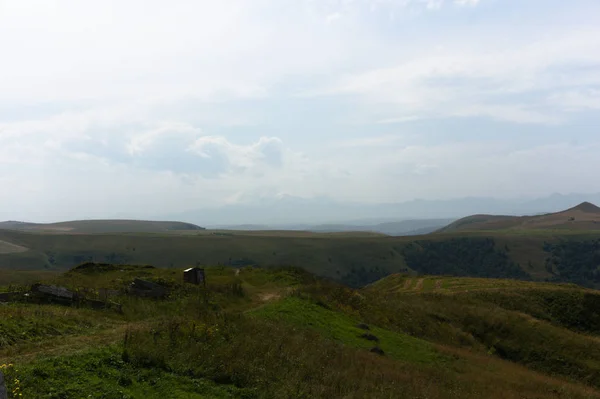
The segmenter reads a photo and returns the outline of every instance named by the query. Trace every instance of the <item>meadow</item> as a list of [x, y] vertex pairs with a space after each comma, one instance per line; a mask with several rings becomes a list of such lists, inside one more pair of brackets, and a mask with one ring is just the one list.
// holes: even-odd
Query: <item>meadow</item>
[[[395, 275], [361, 289], [353, 289], [297, 268], [207, 267], [207, 288], [183, 283], [180, 270], [124, 265], [89, 265], [63, 273], [39, 275], [39, 280], [91, 293], [100, 288], [125, 289], [136, 276], [162, 284], [171, 292], [165, 300], [138, 298], [123, 293], [112, 299], [122, 304], [122, 310], [20, 302], [1, 305], [0, 331], [9, 338], [0, 341], [0, 364], [14, 364], [7, 373], [11, 389], [16, 377], [22, 397], [90, 398], [316, 398], [460, 398], [600, 398], [597, 292], [573, 286], [502, 280]], [[20, 285], [12, 281], [12, 290]]]
[[[423, 236], [395, 237], [358, 233], [252, 232], [213, 231], [121, 234], [51, 234], [0, 230], [0, 241], [28, 250], [0, 254], [0, 275], [3, 270], [61, 272], [87, 261], [121, 264], [151, 264], [158, 267], [178, 269], [197, 264], [210, 265], [275, 267], [286, 266], [301, 267], [315, 274], [354, 287], [361, 287], [394, 273], [410, 273], [426, 275], [452, 275], [462, 277], [508, 278], [537, 281], [572, 282], [590, 287], [600, 286], [600, 273], [596, 273], [597, 244], [600, 234], [594, 232], [550, 234], [543, 231], [529, 235], [479, 232], [430, 234]], [[579, 252], [585, 245], [588, 256], [572, 264], [570, 254]]]

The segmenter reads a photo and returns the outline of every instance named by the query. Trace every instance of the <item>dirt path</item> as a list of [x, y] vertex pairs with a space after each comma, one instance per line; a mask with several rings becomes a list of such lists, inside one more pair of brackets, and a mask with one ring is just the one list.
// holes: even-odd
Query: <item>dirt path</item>
[[405, 281], [403, 286], [403, 290], [408, 290], [412, 284], [412, 279], [408, 279], [406, 280]]
[[415, 287], [414, 290], [419, 291], [421, 291], [423, 288], [424, 278], [421, 278], [420, 280], [419, 278]]
[[438, 290], [442, 288], [442, 280], [436, 280], [435, 285], [435, 289]]
[[264, 302], [275, 300], [281, 298], [281, 295], [282, 294], [270, 292], [272, 293], [264, 293], [259, 295], [259, 298]]
[[9, 242], [3, 241], [0, 240], [0, 254], [4, 254], [19, 253], [28, 251], [28, 248], [23, 247]]

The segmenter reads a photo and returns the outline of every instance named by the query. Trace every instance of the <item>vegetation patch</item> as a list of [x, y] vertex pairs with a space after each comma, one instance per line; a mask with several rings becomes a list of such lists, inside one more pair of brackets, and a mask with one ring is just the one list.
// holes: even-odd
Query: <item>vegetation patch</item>
[[154, 266], [148, 265], [137, 266], [133, 265], [120, 265], [108, 263], [102, 263], [86, 262], [72, 268], [70, 272], [88, 274], [103, 273], [115, 271], [132, 271], [148, 269], [154, 269]]
[[370, 349], [376, 344], [389, 356], [396, 359], [417, 363], [433, 363], [443, 360], [443, 356], [438, 353], [430, 343], [404, 334], [369, 325], [369, 333], [365, 333], [358, 320], [342, 313], [331, 310], [310, 301], [296, 297], [290, 297], [283, 300], [269, 304], [252, 312], [253, 315], [271, 320], [288, 322], [296, 326], [305, 327], [315, 330], [325, 337], [352, 347]]
[[529, 275], [516, 263], [511, 260], [506, 250], [496, 248], [494, 239], [478, 237], [462, 237], [448, 240], [436, 241], [427, 241], [423, 240], [408, 244], [402, 251], [407, 264], [410, 268], [422, 274], [464, 276], [498, 278], [509, 278], [528, 279]]
[[584, 240], [574, 240], [563, 240], [557, 243], [545, 243], [544, 249], [549, 255], [546, 261], [546, 270], [553, 275], [550, 281], [559, 281], [572, 282], [584, 286], [595, 288], [600, 287], [600, 239]]
[[46, 338], [84, 333], [88, 334], [103, 328], [114, 325], [114, 316], [107, 312], [101, 312], [88, 309], [78, 309], [62, 306], [25, 304], [12, 304], [0, 306], [0, 349], [22, 342], [37, 341]]
[[105, 349], [90, 351], [81, 354], [41, 359], [32, 363], [20, 365], [18, 371], [21, 390], [24, 398], [59, 398], [63, 399], [96, 398], [116, 399], [131, 398], [172, 398], [176, 399], [229, 398], [254, 397], [245, 390], [226, 385], [218, 385], [211, 381], [175, 374], [159, 368], [136, 368], [130, 363], [123, 361], [121, 350], [116, 347], [110, 347]]

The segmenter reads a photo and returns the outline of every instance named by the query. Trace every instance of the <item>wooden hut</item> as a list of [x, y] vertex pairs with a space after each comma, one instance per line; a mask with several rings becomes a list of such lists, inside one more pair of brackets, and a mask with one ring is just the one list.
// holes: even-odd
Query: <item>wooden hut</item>
[[201, 284], [206, 285], [205, 278], [205, 273], [203, 268], [195, 267], [184, 270], [183, 275], [184, 282], [186, 282], [197, 285]]

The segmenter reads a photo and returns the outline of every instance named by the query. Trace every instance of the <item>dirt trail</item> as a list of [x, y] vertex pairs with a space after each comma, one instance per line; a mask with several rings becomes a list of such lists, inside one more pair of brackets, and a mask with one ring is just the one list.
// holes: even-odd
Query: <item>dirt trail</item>
[[438, 290], [442, 288], [442, 280], [436, 280], [435, 285], [435, 289]]
[[29, 249], [9, 242], [0, 240], [0, 254], [4, 254], [19, 253], [28, 251]]
[[265, 302], [268, 301], [279, 299], [281, 298], [281, 295], [282, 294], [270, 292], [272, 293], [264, 293], [259, 295], [260, 299]]
[[403, 290], [408, 290], [412, 284], [412, 279], [408, 279], [406, 280], [405, 281], [403, 286]]
[[423, 288], [424, 278], [421, 278], [420, 280], [419, 278], [415, 287], [414, 290], [419, 291], [421, 291]]

